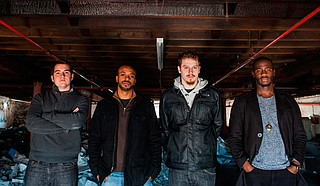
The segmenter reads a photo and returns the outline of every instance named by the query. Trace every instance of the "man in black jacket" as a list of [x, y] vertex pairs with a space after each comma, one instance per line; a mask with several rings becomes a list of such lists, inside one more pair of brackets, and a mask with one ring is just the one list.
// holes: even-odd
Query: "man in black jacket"
[[51, 79], [54, 84], [53, 89], [44, 93], [35, 95], [31, 102], [30, 107], [28, 111], [26, 124], [27, 128], [31, 133], [31, 141], [29, 161], [25, 177], [25, 186], [43, 186], [50, 185], [57, 186], [64, 185], [77, 186], [78, 176], [77, 158], [80, 151], [81, 138], [80, 133], [80, 128], [85, 124], [88, 114], [89, 105], [88, 98], [73, 90], [71, 83], [74, 77], [73, 71], [71, 65], [59, 61], [52, 69], [51, 74]]
[[238, 185], [256, 186], [263, 185], [282, 185], [287, 186], [296, 185], [296, 177], [302, 163], [303, 164], [307, 138], [301, 119], [301, 114], [298, 105], [292, 96], [286, 93], [274, 89], [274, 81], [275, 71], [271, 59], [264, 57], [260, 57], [255, 60], [253, 64], [252, 75], [256, 83], [256, 88], [250, 92], [240, 96], [235, 99], [231, 112], [230, 121], [230, 134], [229, 143], [233, 156], [239, 167], [243, 169], [238, 181]]
[[214, 186], [216, 178], [216, 155], [217, 137], [219, 136], [223, 123], [223, 106], [220, 94], [213, 87], [209, 86], [207, 80], [198, 77], [200, 72], [200, 62], [197, 53], [193, 51], [188, 51], [180, 54], [178, 61], [178, 71], [181, 75], [175, 79], [173, 88], [170, 89], [163, 93], [160, 102], [160, 116], [162, 127], [163, 127], [166, 139], [165, 149], [167, 153], [167, 159], [166, 164], [169, 168], [169, 185], [176, 186], [186, 186], [190, 185], [201, 186]]
[[117, 88], [113, 95], [107, 97], [98, 103], [89, 127], [89, 164], [93, 174], [103, 186], [123, 185], [128, 186], [152, 186], [151, 180], [157, 177], [161, 169], [161, 135], [160, 126], [157, 120], [153, 103], [150, 99], [143, 97], [137, 93], [133, 88], [136, 83], [136, 71], [130, 66], [120, 66], [116, 78]]

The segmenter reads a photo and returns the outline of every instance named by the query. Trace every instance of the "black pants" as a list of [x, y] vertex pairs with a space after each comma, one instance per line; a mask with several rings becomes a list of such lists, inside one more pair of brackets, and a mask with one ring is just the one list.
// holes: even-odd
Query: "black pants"
[[245, 181], [247, 186], [295, 186], [296, 184], [296, 179], [297, 175], [293, 174], [286, 169], [282, 170], [263, 170], [256, 168], [251, 171], [252, 172], [246, 173], [245, 174]]

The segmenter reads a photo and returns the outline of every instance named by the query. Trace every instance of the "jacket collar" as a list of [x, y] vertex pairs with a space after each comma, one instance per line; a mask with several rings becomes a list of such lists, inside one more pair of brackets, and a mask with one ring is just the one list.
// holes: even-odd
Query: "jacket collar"
[[[135, 101], [135, 103], [139, 103], [142, 99], [142, 97], [139, 93], [138, 94], [136, 90], [134, 90], [134, 95], [132, 99], [130, 99]], [[113, 94], [110, 94], [110, 97], [114, 99], [113, 100], [117, 101], [118, 103], [120, 100], [120, 98], [119, 98], [117, 93], [116, 92], [115, 90]]]
[[[61, 93], [58, 88], [54, 83], [52, 89], [55, 94], [57, 94], [61, 95]], [[65, 93], [69, 93], [74, 91], [73, 86], [74, 85], [71, 85], [71, 89], [67, 92], [63, 92]]]

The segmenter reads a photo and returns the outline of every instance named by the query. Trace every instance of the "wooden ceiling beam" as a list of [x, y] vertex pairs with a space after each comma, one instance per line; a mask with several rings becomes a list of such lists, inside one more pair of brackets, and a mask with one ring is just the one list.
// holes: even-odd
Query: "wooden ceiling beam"
[[[206, 17], [178, 17], [162, 16], [154, 17], [120, 16], [116, 17], [98, 16], [93, 16], [89, 17], [83, 17], [79, 18], [79, 29], [99, 29], [112, 30], [116, 29], [120, 30], [125, 29], [137, 29], [156, 30], [158, 29], [175, 31], [176, 30], [184, 31], [201, 30], [227, 30], [232, 31], [236, 30], [240, 31], [242, 30], [246, 31], [250, 30], [265, 31], [269, 30], [278, 31], [284, 31], [292, 26], [302, 18], [288, 18], [284, 19], [280, 18], [262, 18], [256, 17], [240, 18], [242, 17], [232, 18]], [[68, 28], [68, 16], [29, 16], [13, 17], [3, 16], [1, 19], [16, 29], [23, 28], [59, 28], [62, 24], [64, 29]], [[315, 18], [311, 19], [299, 28], [296, 30], [316, 31], [320, 31], [320, 23], [319, 18]], [[26, 25], [25, 20], [26, 18], [28, 21], [28, 25]]]

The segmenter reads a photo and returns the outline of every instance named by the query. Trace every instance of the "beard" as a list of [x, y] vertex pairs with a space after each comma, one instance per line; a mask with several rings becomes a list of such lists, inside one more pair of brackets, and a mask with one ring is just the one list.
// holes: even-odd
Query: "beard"
[[187, 81], [185, 82], [189, 85], [193, 85], [196, 84], [197, 81], [195, 80], [189, 80], [191, 81]]
[[193, 85], [196, 84], [198, 79], [194, 77], [196, 76], [192, 74], [191, 75], [187, 75], [184, 80], [185, 80], [185, 83], [189, 85]]
[[133, 87], [131, 83], [129, 82], [125, 82], [128, 83], [129, 83], [130, 86], [126, 87], [122, 85], [124, 84], [120, 83], [117, 85], [119, 86], [121, 90], [125, 91], [129, 91], [129, 90], [133, 89]]

